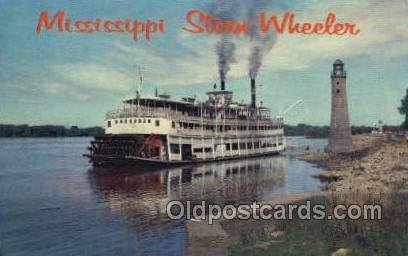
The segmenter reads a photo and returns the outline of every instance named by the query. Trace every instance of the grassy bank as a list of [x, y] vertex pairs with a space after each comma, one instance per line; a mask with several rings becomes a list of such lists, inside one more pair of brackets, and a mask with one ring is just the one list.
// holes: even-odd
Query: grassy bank
[[[408, 194], [401, 194], [383, 195], [379, 197], [355, 195], [341, 196], [317, 197], [311, 198], [312, 205], [319, 204], [325, 204], [327, 209], [331, 209], [338, 203], [346, 204], [379, 203], [383, 205], [382, 214], [382, 220], [337, 220], [333, 219], [313, 220], [301, 220], [297, 218], [291, 220], [251, 221], [225, 221], [222, 226], [231, 233], [232, 237], [236, 237], [229, 249], [229, 255], [329, 255], [337, 251], [340, 255], [408, 255]], [[340, 252], [348, 252], [345, 254], [340, 254]]]

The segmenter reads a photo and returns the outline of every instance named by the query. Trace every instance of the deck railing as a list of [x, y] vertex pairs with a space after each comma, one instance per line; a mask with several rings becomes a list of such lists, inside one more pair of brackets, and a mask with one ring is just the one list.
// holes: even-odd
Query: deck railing
[[184, 113], [171, 110], [163, 108], [164, 109], [157, 109], [142, 107], [137, 108], [126, 108], [114, 111], [111, 111], [106, 114], [106, 119], [131, 118], [145, 117], [160, 118], [167, 118], [175, 122], [184, 122], [201, 123], [204, 125], [223, 125], [225, 122], [225, 125], [244, 125], [248, 123], [252, 125], [255, 121], [261, 125], [268, 124], [274, 126], [280, 127], [282, 125], [282, 121], [280, 119], [267, 117], [269, 118], [257, 116], [257, 118], [250, 117], [250, 119], [246, 119], [246, 117], [240, 116], [239, 117], [233, 116], [223, 115], [223, 113], [218, 113], [217, 118], [211, 118], [208, 116], [203, 117], [190, 115], [186, 112]]

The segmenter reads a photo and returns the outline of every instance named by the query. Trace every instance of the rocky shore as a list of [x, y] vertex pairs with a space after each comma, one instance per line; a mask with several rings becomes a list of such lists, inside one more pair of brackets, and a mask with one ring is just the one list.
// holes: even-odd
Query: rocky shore
[[359, 135], [353, 136], [353, 143], [355, 150], [352, 154], [346, 155], [330, 155], [326, 153], [319, 152], [309, 153], [298, 158], [314, 164], [324, 169], [324, 171], [316, 177], [327, 182], [327, 189], [331, 191], [343, 192], [349, 190], [357, 190], [371, 192], [384, 192], [404, 189], [408, 189], [408, 141], [404, 138], [394, 138], [390, 136], [382, 135], [365, 135]]

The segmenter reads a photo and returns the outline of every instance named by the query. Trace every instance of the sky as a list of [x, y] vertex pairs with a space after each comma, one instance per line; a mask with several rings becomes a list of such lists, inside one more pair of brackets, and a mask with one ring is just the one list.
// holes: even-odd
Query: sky
[[[208, 10], [211, 1], [151, 0], [126, 1], [122, 0], [64, 0], [60, 1], [46, 0], [0, 0], [0, 123], [37, 125], [48, 124], [87, 126], [103, 125], [105, 112], [122, 107], [121, 101], [134, 95], [139, 83], [138, 66], [143, 75], [142, 95], [151, 96], [156, 88], [163, 93], [168, 93], [177, 98], [196, 95], [201, 100], [205, 100], [205, 92], [210, 90], [218, 80], [217, 56], [214, 49], [221, 36], [204, 34], [197, 35], [186, 32], [181, 28], [186, 25], [186, 13], [192, 9]], [[400, 124], [403, 119], [397, 109], [408, 85], [408, 27], [406, 23], [408, 11], [408, 0], [379, 1], [375, 0], [299, 1], [274, 1], [270, 3], [266, 13], [280, 15], [286, 11], [294, 12], [298, 21], [322, 22], [329, 12], [335, 12], [339, 21], [356, 23], [361, 32], [356, 36], [346, 36], [279, 34], [271, 51], [266, 54], [257, 79], [258, 101], [271, 108], [273, 114], [277, 115], [300, 98], [305, 102], [287, 113], [285, 120], [288, 124], [306, 123], [316, 125], [328, 125], [330, 121], [330, 72], [334, 61], [339, 58], [344, 61], [348, 72], [347, 87], [350, 118], [352, 125], [374, 125], [379, 119], [390, 125]], [[135, 42], [129, 33], [60, 33], [55, 30], [37, 34], [36, 29], [41, 11], [48, 11], [52, 17], [59, 10], [64, 11], [67, 17], [73, 20], [94, 20], [98, 18], [115, 20], [130, 18], [134, 20], [165, 20], [165, 33], [154, 34], [149, 42], [142, 38]], [[233, 91], [235, 100], [249, 102], [250, 96], [250, 82], [248, 76], [248, 57], [250, 48], [246, 36], [234, 38], [237, 44], [235, 60], [227, 76], [226, 88]]]

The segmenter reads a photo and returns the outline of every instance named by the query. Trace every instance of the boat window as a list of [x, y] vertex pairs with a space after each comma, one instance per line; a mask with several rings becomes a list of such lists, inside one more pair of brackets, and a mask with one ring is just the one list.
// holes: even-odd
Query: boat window
[[232, 150], [238, 150], [238, 143], [233, 143], [232, 146]]
[[252, 143], [250, 142], [247, 143], [247, 148], [250, 149], [252, 149]]
[[139, 119], [139, 123], [142, 123], [142, 119]]
[[194, 153], [202, 153], [203, 152], [203, 148], [194, 148], [193, 152], [194, 150]]
[[123, 121], [124, 120], [120, 119], [120, 123], [123, 123]]
[[129, 119], [129, 123], [132, 123], [132, 119]]
[[143, 119], [143, 123], [146, 123], [146, 119]]
[[212, 152], [212, 148], [205, 148], [205, 152], [208, 153]]
[[174, 120], [172, 123], [172, 128], [175, 128], [176, 126]]
[[231, 144], [227, 143], [229, 144], [226, 144], [226, 150], [229, 151], [231, 150]]
[[151, 119], [146, 120], [149, 122], [147, 123], [151, 123]]
[[240, 143], [240, 149], [246, 149], [246, 143]]
[[125, 118], [124, 123], [127, 123], [127, 119], [126, 120]]
[[180, 152], [180, 148], [179, 144], [170, 144], [170, 149], [171, 153], [175, 154], [179, 154]]
[[115, 120], [115, 124], [118, 124], [118, 120]]
[[155, 123], [156, 126], [160, 126], [160, 120], [156, 120]]
[[111, 121], [108, 121], [107, 124], [108, 127], [111, 127]]

